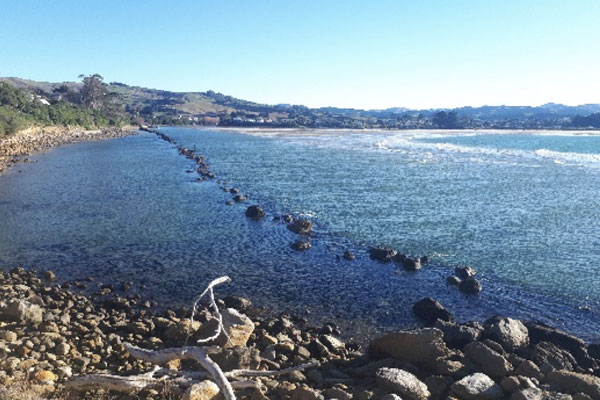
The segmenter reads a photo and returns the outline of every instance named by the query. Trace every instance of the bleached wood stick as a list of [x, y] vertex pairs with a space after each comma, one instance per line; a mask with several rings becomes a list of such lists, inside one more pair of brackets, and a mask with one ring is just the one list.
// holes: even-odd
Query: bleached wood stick
[[125, 349], [135, 358], [145, 361], [160, 365], [165, 363], [174, 359], [190, 359], [195, 360], [201, 364], [204, 369], [210, 374], [221, 390], [226, 400], [235, 400], [235, 395], [232, 387], [221, 369], [207, 354], [203, 348], [189, 346], [178, 348], [169, 348], [155, 351], [143, 349], [130, 344], [124, 344]]
[[96, 374], [94, 375], [84, 375], [75, 377], [65, 383], [65, 388], [78, 391], [83, 391], [99, 387], [107, 390], [111, 390], [123, 393], [131, 393], [143, 389], [148, 386], [152, 386], [161, 382], [160, 379], [149, 377], [146, 374], [133, 376], [121, 376]]

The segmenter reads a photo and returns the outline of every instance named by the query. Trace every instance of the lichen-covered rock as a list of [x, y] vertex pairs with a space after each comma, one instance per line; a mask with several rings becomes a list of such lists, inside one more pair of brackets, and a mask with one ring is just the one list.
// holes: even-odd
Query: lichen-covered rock
[[228, 308], [222, 311], [223, 321], [223, 325], [229, 336], [229, 340], [221, 335], [220, 340], [221, 344], [225, 347], [242, 346], [246, 346], [247, 343], [254, 330], [255, 326], [252, 320], [245, 315], [232, 308]]
[[481, 342], [473, 342], [464, 347], [464, 352], [468, 359], [474, 362], [478, 366], [478, 370], [483, 372], [488, 375], [494, 377], [505, 377], [513, 368], [510, 362], [505, 357]]
[[188, 388], [185, 392], [182, 398], [184, 400], [213, 400], [217, 398], [220, 392], [218, 386], [214, 382], [207, 380], [198, 383], [193, 385]]
[[529, 341], [528, 328], [520, 321], [515, 319], [509, 318], [494, 317], [485, 322], [485, 335], [490, 338], [501, 344], [505, 350], [513, 352], [520, 349], [528, 345]]
[[411, 400], [427, 400], [431, 395], [426, 384], [422, 382], [413, 374], [404, 370], [396, 368], [380, 368], [376, 374], [378, 384], [382, 389], [387, 390]]
[[431, 328], [425, 328], [414, 330], [402, 331], [385, 335], [374, 340], [370, 344], [370, 353], [375, 356], [386, 356], [415, 363], [415, 364], [424, 366], [434, 369], [437, 360], [446, 357], [449, 351], [443, 340], [443, 334], [439, 329]]
[[583, 393], [589, 396], [594, 400], [600, 400], [600, 377], [592, 375], [578, 373], [570, 371], [561, 370], [559, 371], [553, 371], [548, 374], [546, 378], [546, 383], [554, 384], [558, 386], [562, 392], [572, 394]]
[[504, 393], [500, 386], [493, 381], [490, 377], [482, 373], [475, 373], [456, 382], [451, 386], [450, 395], [462, 400], [494, 400], [504, 398]]
[[25, 324], [29, 323], [32, 324], [38, 324], [42, 322], [43, 318], [43, 309], [37, 305], [36, 305], [24, 300], [17, 300], [9, 303], [2, 313], [2, 317]]

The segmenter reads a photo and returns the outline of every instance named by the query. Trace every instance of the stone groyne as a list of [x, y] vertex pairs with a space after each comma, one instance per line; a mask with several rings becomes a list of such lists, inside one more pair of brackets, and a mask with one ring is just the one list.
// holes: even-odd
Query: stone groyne
[[115, 138], [133, 134], [137, 132], [137, 127], [128, 126], [119, 128], [114, 127], [106, 128], [101, 128], [97, 130], [86, 130], [80, 127], [63, 127], [51, 126], [49, 127], [31, 127], [20, 131], [12, 135], [0, 139], [0, 174], [6, 171], [16, 164], [30, 161], [27, 157], [36, 152], [45, 150], [54, 147], [74, 142]]

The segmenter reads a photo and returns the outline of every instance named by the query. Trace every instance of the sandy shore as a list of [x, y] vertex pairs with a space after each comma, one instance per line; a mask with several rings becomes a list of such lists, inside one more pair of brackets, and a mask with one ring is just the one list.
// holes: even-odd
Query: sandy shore
[[77, 127], [33, 127], [25, 129], [7, 137], [0, 139], [0, 174], [5, 172], [17, 163], [28, 162], [28, 156], [36, 152], [73, 142], [85, 141], [115, 138], [134, 134], [138, 131], [137, 127], [129, 126], [118, 128], [103, 128], [96, 130], [87, 130]]

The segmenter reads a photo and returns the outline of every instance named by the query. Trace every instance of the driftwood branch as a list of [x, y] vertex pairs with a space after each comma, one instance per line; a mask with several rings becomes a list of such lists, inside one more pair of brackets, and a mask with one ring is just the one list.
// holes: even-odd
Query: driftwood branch
[[[147, 350], [128, 343], [124, 344], [125, 349], [135, 358], [155, 364], [162, 365], [172, 360], [179, 359], [188, 359], [197, 361], [207, 372], [173, 371], [156, 366], [152, 371], [144, 374], [132, 376], [121, 376], [106, 374], [85, 375], [75, 377], [66, 383], [66, 388], [78, 391], [83, 391], [98, 387], [124, 393], [132, 393], [148, 387], [155, 386], [167, 381], [188, 385], [195, 383], [202, 379], [211, 379], [217, 384], [226, 400], [237, 400], [233, 389], [257, 388], [259, 383], [249, 380], [238, 380], [244, 377], [276, 376], [302, 370], [319, 365], [315, 363], [308, 363], [281, 370], [271, 371], [261, 371], [240, 369], [227, 372], [223, 372], [219, 365], [210, 358], [209, 354], [215, 351], [214, 346], [187, 346], [187, 342], [190, 336], [189, 330], [184, 346], [159, 350]], [[218, 325], [215, 333], [208, 338], [200, 339], [198, 343], [210, 342], [215, 339], [223, 332], [229, 341], [230, 339], [223, 325], [223, 319], [214, 297], [214, 287], [221, 284], [231, 282], [230, 277], [225, 276], [213, 280], [194, 302], [190, 321], [192, 327], [198, 303], [205, 295], [209, 293], [210, 304], [217, 317]], [[159, 374], [163, 375], [157, 378]]]

